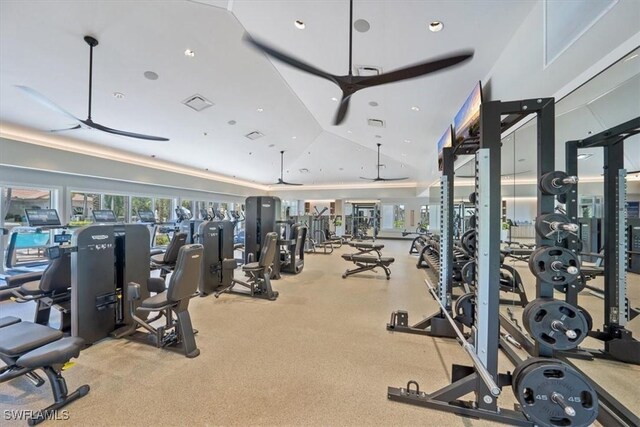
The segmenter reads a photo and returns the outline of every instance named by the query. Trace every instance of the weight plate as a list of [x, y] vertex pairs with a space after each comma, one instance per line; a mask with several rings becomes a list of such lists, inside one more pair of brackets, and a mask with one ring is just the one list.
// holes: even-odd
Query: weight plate
[[529, 267], [534, 276], [542, 281], [556, 285], [566, 285], [579, 279], [579, 261], [576, 255], [568, 249], [554, 246], [544, 246], [537, 249], [530, 255], [529, 262]]
[[464, 265], [461, 270], [462, 280], [468, 285], [473, 286], [475, 282], [475, 260], [471, 260]]
[[454, 308], [455, 319], [459, 322], [468, 327], [472, 327], [474, 319], [475, 301], [475, 297], [473, 293], [466, 293], [461, 296], [456, 300]]
[[476, 202], [476, 194], [475, 192], [471, 192], [469, 196], [469, 202], [473, 204], [477, 203]]
[[569, 426], [588, 426], [596, 419], [598, 412], [597, 394], [591, 385], [584, 376], [563, 362], [554, 359], [532, 358], [522, 363], [514, 372], [512, 388], [524, 414], [537, 425], [547, 427]]
[[563, 171], [553, 171], [547, 173], [542, 176], [539, 183], [539, 187], [542, 192], [549, 195], [558, 195], [567, 193], [571, 188], [571, 184], [563, 184], [560, 182], [569, 176]]
[[528, 304], [523, 313], [523, 323], [525, 328], [536, 341], [550, 347], [555, 350], [566, 350], [576, 348], [586, 337], [590, 329], [586, 318], [582, 310], [563, 301], [549, 298], [538, 298]]
[[586, 278], [581, 272], [576, 280], [568, 284], [554, 284], [554, 288], [558, 291], [562, 293], [567, 293], [567, 287], [571, 287], [573, 289], [578, 293], [583, 291], [586, 283]]
[[474, 214], [470, 216], [468, 220], [469, 222], [469, 227], [471, 228], [475, 228], [476, 226], [476, 215]]
[[542, 237], [548, 239], [553, 239], [557, 241], [560, 241], [564, 239], [568, 236], [569, 232], [562, 230], [556, 230], [551, 227], [552, 223], [563, 223], [567, 224], [571, 223], [569, 219], [566, 215], [558, 213], [551, 213], [543, 215], [536, 218], [535, 230]]
[[559, 203], [564, 204], [568, 203], [567, 202], [567, 195], [566, 193], [564, 194], [560, 194], [556, 196], [556, 200], [557, 199]]
[[591, 331], [593, 328], [593, 319], [589, 312], [584, 309], [583, 307], [579, 306], [577, 306], [580, 311], [585, 318], [586, 319], [588, 331]]
[[471, 257], [475, 257], [476, 241], [476, 234], [475, 229], [470, 229], [463, 234], [461, 238], [461, 245], [464, 251]]

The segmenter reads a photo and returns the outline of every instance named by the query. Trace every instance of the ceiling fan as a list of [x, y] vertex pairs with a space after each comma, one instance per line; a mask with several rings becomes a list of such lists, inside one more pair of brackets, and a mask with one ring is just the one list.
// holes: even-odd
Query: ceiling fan
[[280, 151], [281, 157], [281, 173], [280, 177], [276, 183], [270, 185], [283, 185], [300, 186], [304, 184], [293, 183], [290, 183], [283, 180], [283, 159], [284, 151]]
[[53, 130], [50, 132], [57, 132], [87, 128], [91, 128], [105, 132], [122, 136], [147, 140], [158, 141], [169, 141], [169, 138], [148, 135], [124, 131], [107, 127], [93, 121], [91, 116], [92, 110], [92, 80], [93, 58], [93, 48], [98, 45], [98, 40], [90, 36], [85, 36], [84, 39], [90, 48], [89, 77], [88, 118], [84, 120], [79, 119], [56, 104], [35, 90], [29, 87], [20, 85], [15, 86], [33, 98], [40, 103], [49, 108], [66, 116], [72, 120], [79, 123], [75, 126], [70, 128]]
[[453, 55], [438, 58], [379, 75], [371, 76], [352, 76], [352, 62], [353, 0], [350, 0], [349, 52], [349, 66], [348, 75], [341, 76], [333, 75], [295, 58], [253, 38], [249, 34], [245, 34], [245, 40], [266, 54], [304, 72], [309, 73], [328, 80], [339, 86], [342, 91], [342, 96], [338, 110], [334, 120], [334, 125], [340, 125], [346, 117], [350, 99], [353, 94], [360, 90], [379, 85], [391, 83], [414, 78], [446, 68], [453, 66], [473, 57], [474, 52], [470, 50], [459, 52]]
[[378, 152], [377, 157], [377, 176], [376, 178], [372, 178], [360, 177], [360, 179], [369, 180], [374, 182], [395, 181], [405, 180], [409, 178], [408, 177], [396, 178], [381, 178], [380, 175], [380, 169], [381, 165], [380, 160], [380, 148], [382, 144], [381, 143], [377, 143], [377, 147]]

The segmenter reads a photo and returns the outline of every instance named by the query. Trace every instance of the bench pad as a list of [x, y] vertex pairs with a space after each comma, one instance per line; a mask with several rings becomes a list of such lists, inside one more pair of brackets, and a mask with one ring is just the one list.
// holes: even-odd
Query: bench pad
[[84, 343], [83, 338], [73, 337], [67, 337], [50, 343], [27, 353], [19, 358], [16, 362], [16, 365], [31, 369], [58, 364], [64, 364], [72, 358], [77, 357]]
[[10, 357], [16, 357], [42, 346], [62, 338], [63, 334], [61, 331], [42, 325], [29, 322], [19, 322], [2, 328], [0, 335], [0, 353]]
[[342, 258], [348, 261], [368, 264], [385, 265], [387, 266], [393, 263], [396, 260], [392, 257], [383, 257], [379, 258], [373, 255], [353, 254], [343, 254]]

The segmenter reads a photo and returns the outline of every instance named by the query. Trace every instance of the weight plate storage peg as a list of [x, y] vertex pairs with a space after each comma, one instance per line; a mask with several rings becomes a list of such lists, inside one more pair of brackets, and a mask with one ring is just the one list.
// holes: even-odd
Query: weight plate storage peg
[[545, 174], [540, 178], [539, 186], [542, 192], [549, 195], [556, 195], [565, 194], [571, 189], [571, 185], [575, 185], [578, 181], [577, 177], [568, 175], [562, 171], [553, 171]]
[[473, 257], [475, 256], [476, 242], [476, 233], [475, 229], [470, 229], [463, 234], [461, 238], [461, 245], [463, 249], [469, 256]]
[[534, 276], [542, 281], [556, 285], [566, 285], [579, 279], [580, 270], [579, 269], [579, 261], [576, 255], [571, 251], [563, 247], [551, 246], [544, 246], [537, 249], [530, 255], [529, 262], [529, 267]]
[[546, 345], [555, 350], [568, 350], [577, 347], [586, 337], [590, 329], [588, 322], [583, 311], [579, 308], [560, 300], [549, 298], [539, 298], [530, 302], [523, 311], [523, 323], [525, 328], [534, 339], [541, 344]]
[[559, 242], [567, 237], [571, 233], [576, 233], [579, 228], [577, 224], [571, 223], [569, 219], [566, 215], [558, 213], [549, 213], [537, 217], [535, 227], [537, 233], [542, 237], [548, 239], [554, 239]]
[[530, 358], [519, 365], [514, 372], [513, 377], [512, 388], [524, 414], [538, 426], [551, 427], [565, 426], [567, 427], [590, 426], [598, 415], [598, 404], [596, 392], [584, 376], [565, 363], [555, 359], [539, 358]]

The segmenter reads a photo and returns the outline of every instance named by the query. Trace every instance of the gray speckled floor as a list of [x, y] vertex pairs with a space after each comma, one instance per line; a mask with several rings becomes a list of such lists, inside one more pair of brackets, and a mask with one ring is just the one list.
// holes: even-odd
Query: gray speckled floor
[[[424, 283], [425, 273], [415, 268], [415, 257], [407, 255], [409, 242], [385, 241], [384, 255], [396, 257], [389, 282], [382, 274], [366, 273], [341, 279], [340, 274], [351, 265], [340, 258], [340, 254], [352, 251], [346, 246], [330, 255], [307, 255], [305, 271], [299, 276], [286, 276], [272, 284], [281, 293], [276, 303], [229, 295], [194, 299], [190, 309], [201, 354], [197, 359], [187, 359], [179, 354], [126, 340], [107, 339], [83, 351], [75, 366], [64, 374], [71, 390], [86, 382], [91, 385], [91, 393], [68, 407], [70, 419], [63, 425], [257, 425], [382, 425], [491, 426], [496, 424], [388, 401], [386, 397], [387, 385], [402, 386], [410, 379], [418, 381], [424, 391], [433, 391], [449, 383], [451, 363], [470, 364], [469, 359], [459, 345], [450, 340], [386, 332], [385, 325], [394, 309], [407, 309], [412, 323], [435, 311], [437, 306], [428, 294]], [[633, 408], [640, 407], [637, 384], [640, 377], [640, 367], [608, 362], [589, 362], [594, 374], [605, 379], [599, 381]], [[41, 409], [51, 400], [48, 384], [37, 390], [24, 378], [0, 385], [0, 415], [4, 409]], [[29, 320], [33, 307], [0, 302], [0, 315], [17, 313]], [[508, 387], [499, 399], [503, 407], [512, 407], [514, 399]], [[506, 358], [500, 354], [501, 370], [514, 370]], [[630, 287], [639, 288], [638, 276], [630, 278]], [[525, 277], [530, 277], [522, 263]]]

